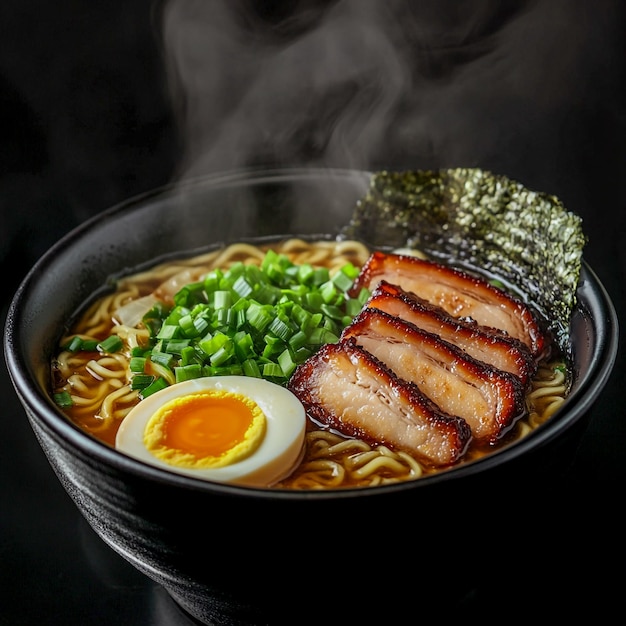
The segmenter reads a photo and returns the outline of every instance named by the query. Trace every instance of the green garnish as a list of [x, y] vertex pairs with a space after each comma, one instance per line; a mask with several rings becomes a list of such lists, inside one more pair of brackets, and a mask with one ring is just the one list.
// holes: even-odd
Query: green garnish
[[[356, 299], [347, 295], [359, 270], [349, 262], [331, 277], [328, 269], [292, 263], [287, 256], [269, 250], [259, 266], [236, 263], [227, 270], [214, 269], [201, 281], [183, 286], [174, 297], [174, 305], [168, 308], [159, 303], [142, 318], [151, 335], [150, 349], [141, 355], [171, 372], [176, 382], [206, 376], [237, 374], [268, 379], [278, 384], [285, 384], [296, 367], [326, 343], [336, 343], [343, 329], [362, 308], [370, 292], [364, 289]], [[142, 397], [148, 396], [163, 377], [142, 388]], [[137, 355], [132, 362], [136, 378], [143, 373]]]
[[130, 382], [130, 386], [132, 390], [142, 390], [146, 388], [155, 381], [155, 376], [150, 375], [146, 374], [135, 374], [132, 378]]
[[65, 350], [76, 353], [74, 352], [96, 351], [98, 348], [98, 341], [90, 339], [83, 339], [78, 336], [73, 336], [66, 345]]
[[142, 399], [147, 397], [158, 391], [167, 387], [168, 383], [165, 379], [161, 377], [156, 377], [148, 386], [144, 388], [140, 391], [140, 395]]
[[123, 343], [121, 339], [118, 335], [112, 335], [97, 344], [97, 348], [100, 352], [107, 353], [114, 353], [120, 351], [123, 347]]
[[69, 392], [67, 391], [62, 391], [53, 394], [53, 399], [56, 404], [61, 408], [69, 408], [73, 406], [73, 401]]
[[131, 372], [136, 373], [143, 373], [145, 369], [146, 362], [146, 358], [142, 356], [132, 356], [129, 363], [129, 368]]

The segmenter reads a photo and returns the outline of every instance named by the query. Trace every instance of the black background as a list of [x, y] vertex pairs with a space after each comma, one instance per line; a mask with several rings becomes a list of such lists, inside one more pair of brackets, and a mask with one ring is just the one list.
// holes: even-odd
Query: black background
[[[187, 126], [178, 115], [182, 105], [192, 112], [195, 98], [175, 90], [165, 77], [173, 42], [161, 27], [164, 4], [145, 0], [101, 2], [6, 0], [0, 4], [0, 262], [2, 266], [3, 319], [12, 294], [32, 264], [55, 241], [80, 222], [118, 202], [187, 174], [258, 164], [310, 164], [369, 169], [396, 168], [481, 167], [511, 177], [534, 189], [557, 195], [570, 210], [581, 215], [588, 240], [585, 257], [607, 289], [620, 316], [624, 310], [626, 174], [626, 49], [626, 10], [620, 0], [555, 0], [508, 2], [389, 2], [381, 20], [381, 4], [368, 1], [208, 2], [177, 4], [200, 12], [194, 38], [176, 40], [210, 59], [199, 67], [210, 85], [200, 98], [206, 143], [187, 136]], [[189, 624], [164, 591], [133, 569], [92, 534], [54, 476], [27, 423], [2, 364], [2, 399], [0, 451], [0, 624]], [[565, 469], [559, 495], [565, 509], [554, 524], [541, 515], [546, 504], [538, 500], [535, 528], [498, 529], [498, 546], [489, 548], [496, 579], [499, 559], [515, 559], [529, 572], [512, 587], [479, 580], [467, 612], [493, 622], [492, 597], [510, 597], [513, 612], [521, 594], [552, 617], [617, 615], [611, 623], [624, 623], [621, 586], [625, 582], [624, 515], [626, 427], [623, 412], [624, 362], [620, 348], [616, 368], [596, 407], [572, 466]], [[259, 65], [258, 50], [274, 61]], [[533, 551], [533, 534], [544, 538]], [[245, 99], [247, 90], [263, 97]]]

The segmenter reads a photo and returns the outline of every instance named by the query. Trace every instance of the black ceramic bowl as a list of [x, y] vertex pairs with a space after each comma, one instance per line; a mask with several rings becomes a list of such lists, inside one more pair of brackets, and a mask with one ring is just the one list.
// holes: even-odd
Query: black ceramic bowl
[[[58, 411], [49, 398], [49, 362], [67, 322], [108, 277], [173, 253], [187, 253], [222, 240], [293, 233], [302, 234], [333, 233], [349, 219], [357, 200], [365, 194], [370, 176], [362, 172], [301, 170], [227, 174], [156, 191], [106, 211], [69, 233], [34, 265], [14, 297], [6, 323], [5, 350], [10, 376], [42, 449], [72, 499], [99, 537], [146, 575], [161, 584], [188, 613], [200, 622], [220, 624], [335, 623], [340, 619], [390, 617], [410, 611], [449, 610], [468, 596], [477, 577], [487, 575], [491, 563], [509, 562], [527, 515], [570, 460], [594, 403], [606, 383], [616, 357], [618, 328], [614, 308], [592, 269], [584, 262], [571, 331], [574, 365], [573, 388], [565, 406], [552, 419], [519, 442], [477, 462], [412, 482], [358, 490], [311, 492], [267, 490], [203, 482], [150, 467], [121, 454], [81, 432]], [[527, 527], [524, 532], [527, 542], [546, 529]], [[510, 582], [498, 581], [499, 593]]]

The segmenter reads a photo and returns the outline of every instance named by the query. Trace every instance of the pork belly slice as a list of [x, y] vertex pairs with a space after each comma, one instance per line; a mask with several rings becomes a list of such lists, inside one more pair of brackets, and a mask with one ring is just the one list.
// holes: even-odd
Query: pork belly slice
[[465, 421], [458, 417], [445, 414], [414, 385], [400, 379], [373, 356], [350, 339], [340, 343], [324, 345], [319, 351], [296, 369], [288, 384], [289, 389], [300, 399], [309, 415], [315, 420], [349, 436], [357, 437], [373, 444], [383, 444], [392, 449], [405, 451], [428, 465], [439, 467], [453, 464], [463, 456], [471, 439], [471, 430]]
[[434, 262], [407, 255], [384, 253], [376, 250], [369, 258], [356, 279], [350, 293], [352, 295], [358, 294], [361, 288], [366, 286], [371, 292], [382, 279], [407, 291], [412, 292], [435, 305], [442, 308], [455, 318], [472, 318], [477, 324], [502, 330], [527, 345], [535, 357], [539, 356], [545, 348], [545, 338], [531, 310], [519, 300], [492, 285], [485, 280], [456, 269]]
[[487, 443], [495, 443], [525, 413], [525, 394], [520, 380], [512, 374], [491, 367], [470, 357], [458, 347], [443, 340], [437, 335], [425, 331], [408, 322], [377, 309], [366, 308], [344, 329], [340, 341], [351, 340], [373, 355], [400, 378], [412, 382], [445, 413], [462, 417], [468, 424], [475, 440]]
[[480, 326], [474, 322], [455, 318], [440, 307], [434, 305], [414, 294], [406, 291], [383, 280], [376, 287], [365, 305], [366, 308], [375, 308], [405, 320], [426, 331], [437, 335], [465, 351], [468, 355], [493, 367], [516, 375], [526, 388], [538, 367], [528, 346], [496, 329]]

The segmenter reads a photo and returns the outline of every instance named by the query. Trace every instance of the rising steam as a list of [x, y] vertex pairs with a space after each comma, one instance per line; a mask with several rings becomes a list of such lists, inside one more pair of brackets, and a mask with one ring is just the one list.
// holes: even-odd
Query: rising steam
[[368, 1], [327, 3], [299, 13], [299, 17], [265, 18], [239, 2], [177, 0], [166, 5], [164, 31], [167, 49], [170, 54], [170, 75], [175, 79], [184, 134], [187, 142], [183, 175], [189, 176], [262, 164], [367, 167], [374, 152], [384, 140], [387, 125], [410, 79], [398, 49], [398, 44], [386, 31], [394, 25], [385, 3]]
[[[463, 166], [494, 167], [516, 175], [516, 159], [525, 158], [518, 146], [539, 152], [555, 133], [531, 126], [541, 118], [554, 129], [563, 117], [563, 107], [570, 107], [578, 90], [574, 41], [582, 35], [561, 3], [538, 3], [534, 0], [505, 3], [487, 0], [452, 5], [435, 0], [422, 0], [417, 3], [398, 0], [294, 0], [287, 2], [243, 0], [168, 0], [163, 9], [163, 35], [168, 71], [185, 145], [185, 157], [179, 168], [180, 178], [261, 165], [334, 167], [364, 169], [400, 166], [414, 169]], [[557, 30], [569, 18], [568, 28]], [[517, 143], [518, 153], [509, 149]]]

